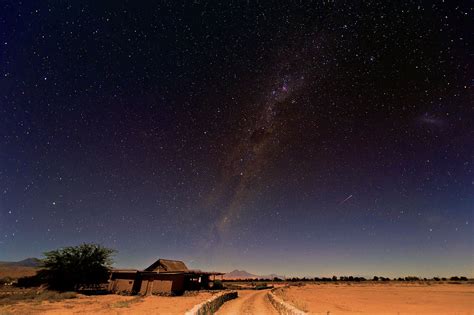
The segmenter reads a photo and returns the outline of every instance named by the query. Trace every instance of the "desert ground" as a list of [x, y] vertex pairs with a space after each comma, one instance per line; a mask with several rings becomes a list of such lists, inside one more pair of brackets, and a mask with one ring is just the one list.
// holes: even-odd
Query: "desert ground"
[[112, 294], [96, 296], [90, 296], [78, 295], [74, 298], [56, 301], [40, 300], [18, 301], [12, 303], [6, 300], [0, 299], [0, 315], [15, 314], [45, 314], [49, 315], [86, 314], [104, 314], [108, 315], [125, 314], [183, 314], [194, 306], [206, 300], [213, 295], [209, 292], [200, 292], [195, 294], [176, 297], [148, 296], [147, 297], [133, 296], [124, 296]]
[[269, 301], [267, 296], [268, 290], [240, 290], [238, 293], [239, 297], [236, 299], [227, 302], [218, 310], [217, 315], [228, 315], [251, 314], [261, 314], [278, 315], [278, 313]]
[[[381, 283], [366, 282], [364, 283], [288, 283], [279, 283], [274, 293], [290, 304], [310, 314], [334, 315], [339, 314], [395, 314], [399, 315], [410, 314], [455, 314], [459, 315], [474, 314], [474, 283], [437, 283], [433, 282], [403, 283], [399, 282]], [[194, 306], [208, 299], [219, 291], [210, 292], [208, 291], [192, 292], [179, 297], [151, 296], [123, 296], [114, 294], [90, 296], [65, 292], [63, 297], [51, 291], [43, 291], [38, 298], [18, 299], [14, 296], [22, 296], [17, 292], [8, 298], [8, 288], [4, 288], [4, 292], [0, 292], [0, 314], [147, 314], [182, 314]], [[217, 315], [236, 314], [278, 314], [267, 298], [268, 289], [260, 290], [252, 290], [246, 282], [238, 291], [239, 297], [224, 304], [218, 311]]]
[[0, 279], [4, 278], [5, 277], [9, 277], [15, 279], [22, 277], [35, 275], [38, 270], [38, 268], [23, 266], [6, 266], [0, 265]]
[[275, 293], [289, 303], [310, 314], [370, 314], [395, 314], [399, 315], [408, 314], [441, 314], [445, 315], [452, 314], [474, 314], [474, 284], [439, 284], [433, 283], [405, 284], [397, 283], [377, 284], [372, 283], [354, 284], [309, 284], [301, 286], [294, 286], [278, 289]]

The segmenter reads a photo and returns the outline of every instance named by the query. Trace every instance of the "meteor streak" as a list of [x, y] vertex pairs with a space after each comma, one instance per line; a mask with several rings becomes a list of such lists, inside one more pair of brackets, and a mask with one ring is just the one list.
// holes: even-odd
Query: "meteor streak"
[[339, 203], [339, 205], [341, 205], [345, 203], [347, 201], [353, 197], [352, 193], [351, 195], [350, 195]]

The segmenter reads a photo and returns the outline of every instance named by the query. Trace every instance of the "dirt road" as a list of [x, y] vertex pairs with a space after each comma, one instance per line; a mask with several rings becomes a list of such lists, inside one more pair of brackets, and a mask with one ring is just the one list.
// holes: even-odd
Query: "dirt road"
[[274, 308], [268, 299], [267, 294], [270, 291], [266, 290], [239, 290], [238, 293], [238, 298], [227, 302], [220, 308], [216, 314], [218, 315], [259, 314], [271, 314], [277, 315], [278, 313]]

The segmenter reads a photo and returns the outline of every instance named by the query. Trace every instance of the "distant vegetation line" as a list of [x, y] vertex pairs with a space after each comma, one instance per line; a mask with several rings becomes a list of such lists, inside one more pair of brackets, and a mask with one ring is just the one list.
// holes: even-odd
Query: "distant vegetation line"
[[383, 282], [392, 281], [408, 281], [406, 282], [415, 281], [466, 281], [470, 280], [467, 277], [463, 276], [442, 277], [424, 278], [414, 276], [400, 277], [396, 277], [391, 279], [387, 277], [377, 276], [368, 279], [364, 277], [343, 276], [339, 277], [334, 276], [332, 277], [292, 277], [283, 279], [281, 278], [275, 278], [277, 277], [271, 279], [267, 278], [249, 279], [225, 279], [224, 282], [249, 282], [256, 281], [293, 282], [304, 282], [308, 281], [315, 282], [352, 282], [375, 281], [379, 281]]

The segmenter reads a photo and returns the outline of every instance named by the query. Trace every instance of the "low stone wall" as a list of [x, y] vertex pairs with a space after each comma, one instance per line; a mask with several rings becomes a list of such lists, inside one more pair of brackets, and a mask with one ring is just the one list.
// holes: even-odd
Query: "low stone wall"
[[276, 296], [273, 292], [268, 292], [268, 297], [270, 301], [275, 308], [279, 313], [279, 314], [288, 315], [304, 315], [308, 313], [302, 311], [291, 305], [282, 300], [280, 297]]
[[212, 297], [206, 301], [194, 306], [193, 308], [185, 313], [185, 315], [205, 315], [214, 314], [219, 308], [222, 304], [229, 300], [234, 299], [238, 297], [238, 293], [235, 291], [228, 292], [223, 292], [216, 295]]

